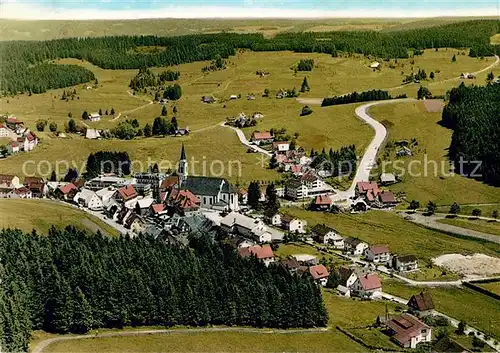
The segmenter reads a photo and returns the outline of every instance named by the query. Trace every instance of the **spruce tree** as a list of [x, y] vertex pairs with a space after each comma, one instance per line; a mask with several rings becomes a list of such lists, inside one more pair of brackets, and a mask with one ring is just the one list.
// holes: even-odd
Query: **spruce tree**
[[93, 325], [92, 309], [80, 288], [81, 287], [76, 287], [74, 295], [73, 312], [71, 330], [73, 332], [82, 334], [86, 333], [92, 329]]

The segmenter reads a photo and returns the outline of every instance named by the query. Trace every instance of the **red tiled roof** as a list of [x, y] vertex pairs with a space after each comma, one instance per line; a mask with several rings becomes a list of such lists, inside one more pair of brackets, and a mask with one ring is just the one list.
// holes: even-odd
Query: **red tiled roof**
[[289, 223], [295, 219], [295, 217], [288, 215], [281, 215], [281, 221], [285, 223]]
[[72, 191], [77, 189], [75, 185], [71, 183], [68, 184], [60, 187], [59, 186], [59, 191], [63, 193], [65, 195]]
[[23, 122], [14, 117], [11, 117], [7, 119], [7, 123], [20, 124], [24, 123]]
[[179, 177], [176, 175], [172, 175], [163, 180], [160, 187], [162, 189], [169, 189], [179, 183]]
[[366, 290], [372, 290], [377, 289], [382, 287], [380, 279], [377, 274], [373, 273], [372, 274], [368, 274], [364, 276], [359, 277], [360, 282], [363, 289]]
[[377, 245], [370, 247], [370, 251], [375, 255], [386, 253], [389, 253], [389, 247], [386, 245]]
[[329, 205], [331, 204], [331, 200], [329, 196], [325, 195], [318, 195], [315, 200], [314, 204], [317, 205]]
[[246, 195], [248, 194], [248, 190], [243, 188], [242, 188], [239, 190], [239, 194], [242, 195]]
[[120, 188], [118, 191], [122, 197], [124, 201], [130, 200], [131, 199], [137, 196], [137, 193], [135, 189], [132, 185], [127, 185], [127, 186]]
[[254, 131], [252, 140], [264, 140], [273, 139], [273, 137], [270, 132], [266, 131], [267, 132], [255, 132]]
[[383, 203], [396, 203], [397, 201], [395, 195], [390, 191], [382, 191], [379, 195], [380, 201]]
[[21, 187], [17, 189], [14, 189], [13, 192], [18, 195], [25, 194], [29, 193], [31, 191], [27, 188], [25, 187]]
[[368, 182], [362, 181], [357, 183], [357, 186], [359, 193], [365, 193], [369, 191], [370, 190], [372, 190], [376, 196], [380, 191], [377, 182], [371, 181], [373, 182]]
[[7, 183], [5, 182], [11, 183], [12, 181], [15, 177], [14, 175], [0, 174], [0, 183]]
[[328, 271], [324, 265], [317, 265], [309, 267], [309, 272], [311, 275], [315, 280], [325, 278], [329, 276], [329, 272]]
[[10, 146], [14, 148], [19, 146], [20, 145], [16, 142], [18, 141], [11, 141], [9, 144]]
[[199, 207], [200, 203], [200, 199], [189, 190], [185, 190], [173, 189], [169, 197], [170, 200], [178, 205], [181, 209], [191, 209]]
[[37, 137], [33, 135], [35, 134], [30, 133], [26, 136], [29, 142], [30, 141], [34, 141], [36, 138]]
[[165, 205], [163, 204], [154, 204], [150, 207], [152, 207], [153, 213], [159, 213], [165, 210]]
[[290, 168], [293, 174], [294, 173], [300, 173], [302, 169], [302, 166], [300, 165], [292, 165]]
[[271, 246], [267, 244], [261, 246], [260, 245], [250, 246], [252, 247], [239, 248], [238, 251], [239, 255], [243, 257], [256, 256], [258, 260], [259, 259], [262, 259], [273, 258], [274, 256]]
[[419, 336], [422, 329], [430, 329], [430, 327], [425, 324], [412, 315], [407, 313], [403, 313], [403, 314], [386, 322], [385, 325], [395, 332], [394, 338], [401, 344], [404, 345], [410, 341], [412, 337]]
[[313, 182], [320, 178], [313, 172], [311, 171], [307, 172], [309, 173], [304, 174], [301, 178], [301, 180], [306, 181]]
[[278, 147], [280, 145], [287, 145], [291, 144], [287, 141], [279, 141], [277, 142], [273, 142], [273, 147]]

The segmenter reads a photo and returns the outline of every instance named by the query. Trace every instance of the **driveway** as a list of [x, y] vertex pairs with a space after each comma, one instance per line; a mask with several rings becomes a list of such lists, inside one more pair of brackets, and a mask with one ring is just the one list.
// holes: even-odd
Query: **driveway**
[[272, 154], [272, 153], [258, 146], [251, 143], [247, 139], [241, 129], [226, 125], [222, 123], [219, 125], [223, 127], [229, 128], [235, 131], [241, 143], [254, 150], [271, 158]]

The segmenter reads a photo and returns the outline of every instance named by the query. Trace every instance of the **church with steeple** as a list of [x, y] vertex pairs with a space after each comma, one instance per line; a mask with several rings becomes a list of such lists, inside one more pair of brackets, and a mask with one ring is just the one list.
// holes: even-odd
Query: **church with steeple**
[[200, 208], [211, 209], [221, 211], [235, 211], [239, 210], [238, 193], [236, 189], [227, 179], [218, 177], [196, 176], [190, 176], [188, 170], [188, 163], [184, 143], [181, 148], [181, 152], [177, 170], [177, 175], [179, 179], [179, 184], [178, 188], [182, 190], [189, 190], [200, 199]]

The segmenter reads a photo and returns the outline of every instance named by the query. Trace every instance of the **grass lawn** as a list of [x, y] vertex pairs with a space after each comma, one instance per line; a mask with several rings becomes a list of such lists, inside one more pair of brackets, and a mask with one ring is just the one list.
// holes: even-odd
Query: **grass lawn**
[[324, 258], [329, 264], [333, 264], [340, 265], [346, 262], [339, 257], [331, 254], [324, 253], [315, 249], [315, 248], [309, 245], [296, 243], [298, 244], [280, 244], [278, 250], [274, 251], [275, 255], [281, 258], [285, 258], [293, 255], [306, 254], [316, 256], [318, 261]]
[[496, 34], [492, 36], [490, 40], [491, 44], [500, 44], [500, 34]]
[[488, 290], [499, 295], [500, 295], [500, 281], [496, 282], [482, 283], [475, 283], [475, 285], [476, 285], [483, 288]]
[[297, 208], [282, 208], [282, 212], [306, 220], [310, 228], [319, 223], [324, 223], [336, 229], [344, 236], [356, 237], [370, 244], [388, 244], [392, 253], [404, 255], [413, 254], [423, 261], [428, 261], [434, 257], [453, 252], [466, 254], [483, 253], [497, 256], [500, 251], [500, 245], [487, 242], [483, 243], [454, 237], [422, 227], [407, 221], [391, 212], [379, 211], [373, 211], [362, 214], [335, 214], [309, 211]]
[[[500, 302], [497, 300], [469, 289], [452, 287], [454, 288], [427, 288], [431, 293], [436, 309], [450, 316], [459, 320], [464, 320], [468, 324], [492, 335], [500, 340], [500, 322], [498, 322], [498, 314], [500, 311]], [[412, 295], [420, 292], [422, 288], [408, 286], [393, 280], [386, 280], [383, 284], [383, 291], [400, 297], [409, 299]]]
[[[460, 204], [483, 203], [493, 203], [500, 202], [500, 194], [496, 188], [468, 178], [457, 175], [447, 176], [450, 169], [447, 153], [451, 140], [452, 130], [447, 129], [438, 124], [441, 119], [441, 113], [427, 113], [423, 102], [404, 103], [375, 106], [370, 109], [371, 115], [388, 126], [388, 140], [393, 141], [417, 139], [418, 146], [412, 148], [413, 156], [399, 158], [395, 157], [395, 149], [381, 151], [380, 156], [382, 163], [388, 162], [385, 168], [386, 172], [396, 172], [401, 178], [403, 182], [391, 186], [391, 190], [406, 195], [407, 200], [415, 199], [420, 201], [421, 205], [426, 205], [429, 200], [442, 204], [449, 205], [456, 201]], [[384, 158], [385, 151], [389, 153], [388, 157]], [[379, 166], [378, 171], [382, 171], [382, 166]]]
[[442, 223], [460, 227], [470, 229], [477, 231], [496, 235], [500, 236], [500, 222], [489, 222], [485, 220], [476, 219], [478, 220], [458, 218], [450, 219], [446, 219], [437, 220], [440, 223]]
[[435, 280], [444, 281], [450, 281], [459, 279], [458, 275], [432, 264], [429, 268], [430, 261], [429, 264], [420, 264], [418, 271], [412, 272], [405, 276], [413, 280], [420, 281], [437, 281]]
[[33, 228], [42, 233], [47, 233], [51, 225], [58, 227], [64, 227], [68, 225], [72, 225], [85, 230], [93, 232], [99, 230], [103, 233], [110, 235], [116, 235], [120, 234], [116, 230], [92, 215], [73, 207], [55, 201], [41, 200], [0, 199], [0, 228], [18, 228], [29, 233]]

